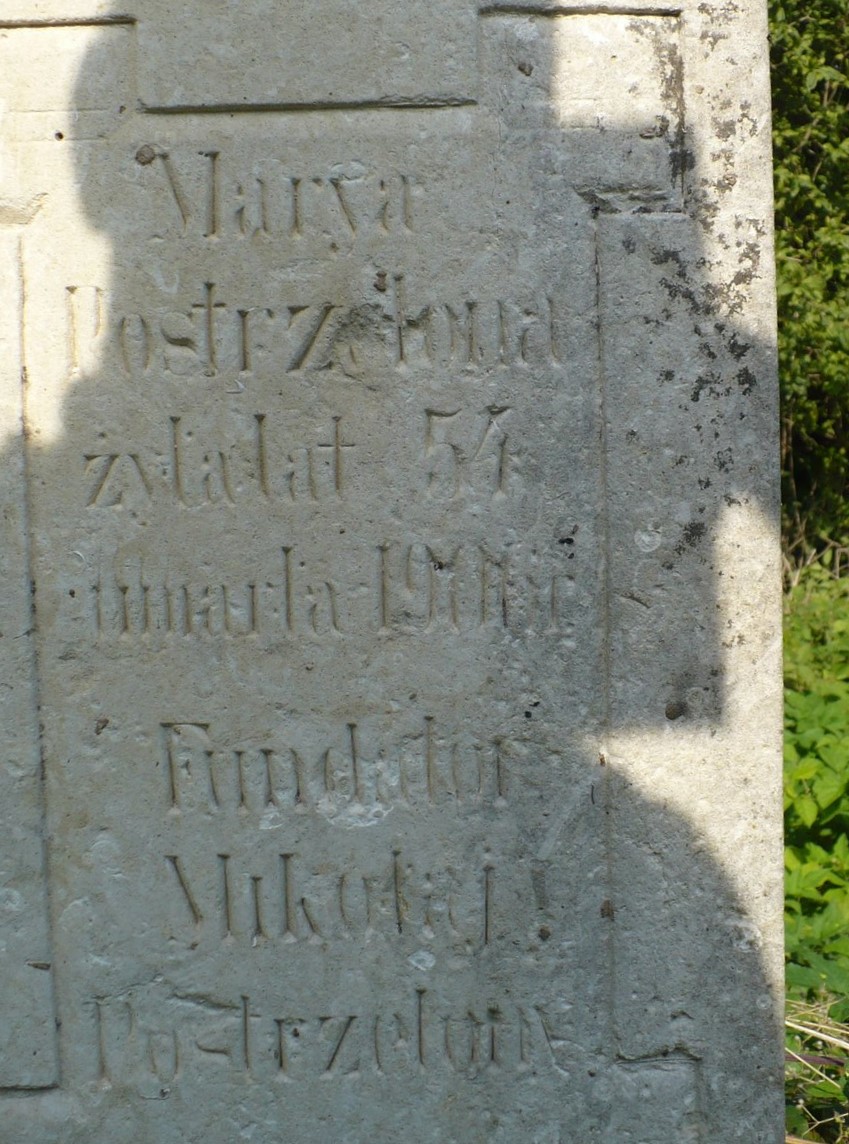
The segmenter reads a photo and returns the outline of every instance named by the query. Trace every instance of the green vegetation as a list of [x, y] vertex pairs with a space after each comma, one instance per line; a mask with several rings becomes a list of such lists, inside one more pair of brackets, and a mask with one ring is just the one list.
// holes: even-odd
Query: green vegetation
[[783, 528], [788, 589], [785, 605], [786, 722], [785, 751], [786, 907], [788, 1015], [787, 1139], [849, 1144], [849, 586], [849, 204], [849, 6], [845, 0], [769, 0], [772, 46], [780, 372], [782, 403]]
[[788, 596], [785, 610], [786, 710], [784, 803], [785, 807], [788, 985], [797, 997], [825, 991], [848, 998], [834, 1017], [849, 1018], [849, 749], [849, 580], [834, 578], [821, 564], [811, 568]]
[[797, 566], [849, 534], [849, 502], [846, 497], [849, 468], [849, 328], [846, 318], [849, 283], [849, 7], [844, 0], [770, 0], [772, 50], [780, 367], [782, 391], [782, 461], [784, 477], [785, 537], [788, 559]]
[[805, 570], [785, 599], [785, 772], [784, 777], [786, 892], [785, 900], [788, 1008], [787, 1128], [800, 1140], [849, 1144], [849, 836], [849, 579], [834, 574], [829, 554]]
[[846, 1064], [849, 1051], [849, 1026], [835, 1021], [829, 1014], [827, 1005], [795, 1002], [790, 1000], [787, 1009], [787, 1119], [788, 1142], [805, 1141], [819, 1141], [831, 1144], [849, 1144], [849, 1106], [847, 1102]]

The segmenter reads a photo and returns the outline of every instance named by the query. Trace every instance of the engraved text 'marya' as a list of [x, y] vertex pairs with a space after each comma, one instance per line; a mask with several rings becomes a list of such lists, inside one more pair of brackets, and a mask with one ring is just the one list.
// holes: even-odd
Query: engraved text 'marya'
[[167, 239], [246, 240], [269, 244], [278, 257], [302, 256], [307, 249], [326, 257], [348, 250], [363, 240], [410, 232], [415, 228], [415, 200], [421, 189], [418, 180], [404, 173], [374, 170], [357, 161], [336, 164], [330, 169], [318, 170], [271, 157], [242, 168], [234, 155], [215, 147], [166, 148], [148, 144], [136, 151], [135, 160], [143, 169], [142, 177], [152, 205], [153, 237]]
[[559, 1029], [564, 1003], [517, 1005], [511, 1002], [453, 1003], [440, 1000], [425, 987], [411, 988], [407, 995], [368, 1011], [357, 1007], [331, 1015], [322, 1009], [283, 1008], [276, 1014], [263, 1011], [245, 994], [235, 1001], [199, 994], [172, 994], [165, 1005], [130, 995], [95, 999], [92, 1010], [99, 1077], [102, 1084], [128, 1083], [154, 1091], [161, 1085], [179, 1084], [181, 1076], [212, 1069], [217, 1079], [237, 1083], [244, 1080], [295, 1082], [364, 1077], [409, 1078], [428, 1072], [463, 1075], [472, 1080], [491, 1072], [533, 1076], [542, 1068], [567, 1077], [576, 1063], [573, 1038]]

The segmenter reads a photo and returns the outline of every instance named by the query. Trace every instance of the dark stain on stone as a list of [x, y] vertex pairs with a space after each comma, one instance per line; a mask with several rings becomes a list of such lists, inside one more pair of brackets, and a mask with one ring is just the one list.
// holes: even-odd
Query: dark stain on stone
[[757, 380], [754, 374], [748, 367], [743, 367], [737, 374], [735, 379], [743, 395], [748, 396], [757, 385]]
[[751, 347], [750, 343], [741, 342], [738, 338], [737, 333], [733, 332], [728, 342], [728, 347], [729, 351], [736, 360], [740, 360], [750, 351]]
[[683, 179], [684, 175], [695, 169], [696, 165], [696, 159], [694, 153], [682, 143], [682, 145], [673, 148], [671, 152], [671, 172], [673, 179], [677, 180], [679, 178]]
[[733, 457], [730, 447], [716, 454], [715, 460], [716, 466], [720, 472], [725, 472], [733, 465]]
[[709, 397], [717, 398], [730, 395], [731, 390], [730, 386], [722, 386], [723, 379], [718, 373], [709, 373], [696, 378], [691, 394], [691, 402], [698, 403], [702, 395], [705, 391]]
[[675, 549], [677, 554], [683, 554], [686, 548], [693, 548], [697, 546], [706, 534], [707, 528], [704, 522], [700, 521], [692, 521], [683, 527], [682, 537]]
[[668, 265], [670, 262], [675, 264], [677, 268], [676, 273], [678, 277], [686, 277], [686, 269], [682, 255], [678, 250], [673, 249], [655, 250], [651, 256], [652, 263], [657, 266]]

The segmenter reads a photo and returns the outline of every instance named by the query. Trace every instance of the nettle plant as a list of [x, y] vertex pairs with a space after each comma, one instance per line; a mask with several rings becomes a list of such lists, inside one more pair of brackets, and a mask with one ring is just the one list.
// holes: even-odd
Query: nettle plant
[[791, 996], [807, 997], [824, 992], [845, 998], [831, 1014], [841, 1020], [849, 1019], [849, 580], [837, 578], [821, 563], [808, 569], [798, 586], [787, 597], [785, 611], [785, 766], [784, 793], [787, 878], [786, 899], [787, 982]]

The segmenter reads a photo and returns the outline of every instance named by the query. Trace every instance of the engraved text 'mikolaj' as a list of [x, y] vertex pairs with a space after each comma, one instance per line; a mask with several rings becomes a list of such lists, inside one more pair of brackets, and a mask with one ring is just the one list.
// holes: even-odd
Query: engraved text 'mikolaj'
[[365, 866], [341, 870], [333, 858], [318, 861], [294, 851], [259, 853], [258, 843], [249, 859], [221, 852], [164, 855], [175, 908], [171, 913], [174, 936], [187, 942], [200, 956], [221, 943], [259, 948], [309, 942], [319, 948], [342, 940], [402, 936], [427, 944], [436, 941], [468, 957], [500, 937], [496, 865], [484, 858], [480, 868], [462, 873], [454, 867], [439, 869], [397, 849], [371, 853]]
[[410, 1078], [429, 1072], [465, 1075], [470, 1081], [491, 1071], [531, 1076], [545, 1068], [567, 1077], [575, 1062], [575, 1046], [567, 1034], [558, 1029], [557, 1011], [564, 1006], [547, 1003], [520, 1005], [510, 1002], [446, 1002], [424, 987], [410, 988], [408, 995], [380, 1008], [329, 1013], [320, 1009], [281, 1009], [277, 1015], [261, 1012], [246, 994], [234, 1001], [201, 994], [173, 994], [153, 1006], [134, 994], [97, 998], [92, 1006], [98, 1075], [102, 1084], [173, 1085], [190, 1073], [208, 1069], [231, 1083], [253, 1080], [303, 1082], [320, 1079], [368, 1077]]
[[369, 808], [440, 803], [504, 806], [510, 794], [511, 772], [519, 756], [534, 747], [496, 734], [482, 737], [441, 727], [431, 715], [424, 715], [418, 727], [411, 725], [394, 738], [376, 739], [354, 721], [309, 734], [313, 746], [304, 746], [308, 725], [289, 718], [279, 740], [260, 744], [223, 745], [206, 722], [163, 722], [159, 730], [165, 806], [172, 812], [206, 815], [247, 814], [255, 821], [271, 811], [318, 809], [329, 818], [351, 806]]

